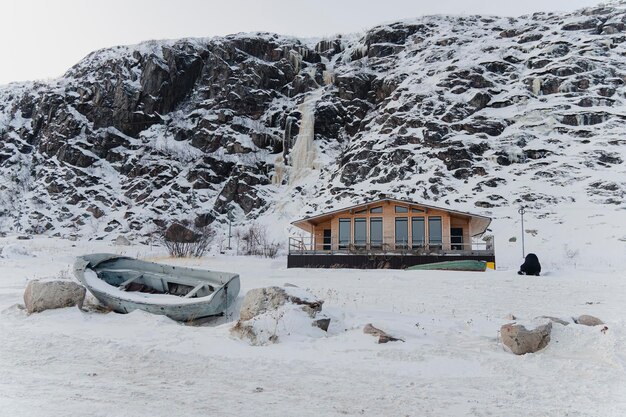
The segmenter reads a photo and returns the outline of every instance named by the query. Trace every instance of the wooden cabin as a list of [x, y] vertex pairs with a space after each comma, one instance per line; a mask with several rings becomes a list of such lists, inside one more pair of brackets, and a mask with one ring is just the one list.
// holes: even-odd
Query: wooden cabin
[[484, 260], [488, 262], [496, 262], [492, 239], [481, 239], [491, 221], [489, 217], [385, 197], [369, 202], [301, 219], [291, 223], [306, 232], [302, 236], [292, 237], [289, 242], [288, 267], [404, 268], [413, 265], [451, 260]]

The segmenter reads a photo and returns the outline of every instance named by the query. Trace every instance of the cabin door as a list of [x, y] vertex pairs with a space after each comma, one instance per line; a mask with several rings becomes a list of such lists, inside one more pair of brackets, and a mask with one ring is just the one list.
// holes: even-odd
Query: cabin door
[[451, 228], [450, 234], [451, 238], [451, 249], [454, 250], [463, 250], [463, 228]]
[[332, 250], [331, 249], [331, 229], [324, 229], [323, 232], [323, 250], [328, 251]]

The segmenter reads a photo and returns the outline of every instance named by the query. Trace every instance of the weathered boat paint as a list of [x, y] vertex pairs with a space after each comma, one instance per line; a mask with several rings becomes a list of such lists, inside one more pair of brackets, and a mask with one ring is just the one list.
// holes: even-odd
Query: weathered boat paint
[[[240, 288], [240, 279], [238, 274], [233, 273], [203, 270], [144, 261], [114, 254], [91, 254], [78, 257], [74, 265], [74, 274], [101, 303], [119, 313], [127, 313], [137, 309], [166, 316], [179, 321], [190, 321], [198, 318], [222, 314], [237, 298]], [[134, 283], [153, 289], [161, 293], [155, 294], [124, 290]]]
[[485, 271], [487, 264], [485, 261], [473, 260], [460, 260], [456, 261], [449, 261], [425, 264], [416, 265], [406, 268], [409, 270], [439, 270], [462, 271], [477, 271], [481, 272]]

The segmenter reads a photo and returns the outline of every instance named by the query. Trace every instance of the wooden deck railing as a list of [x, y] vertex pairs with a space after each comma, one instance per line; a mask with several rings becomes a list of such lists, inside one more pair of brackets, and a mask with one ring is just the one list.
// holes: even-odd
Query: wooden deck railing
[[385, 239], [381, 242], [362, 242], [356, 243], [340, 242], [335, 238], [321, 242], [313, 237], [289, 237], [289, 255], [298, 254], [305, 255], [318, 254], [322, 255], [343, 254], [386, 254], [409, 255], [495, 255], [493, 239], [486, 241], [475, 239], [470, 243], [432, 243], [416, 244], [409, 242], [396, 242], [392, 239]]

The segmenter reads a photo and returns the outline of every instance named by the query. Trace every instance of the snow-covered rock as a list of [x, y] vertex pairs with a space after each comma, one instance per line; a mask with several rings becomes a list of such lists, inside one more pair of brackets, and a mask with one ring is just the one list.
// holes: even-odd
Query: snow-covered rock
[[49, 231], [105, 237], [120, 233], [148, 234], [174, 220], [191, 220], [200, 227], [211, 222], [225, 229], [229, 210], [236, 226], [254, 219], [283, 222], [284, 227], [296, 217], [362, 201], [380, 193], [490, 214], [493, 210], [519, 204], [549, 212], [564, 203], [603, 208], [620, 207], [626, 195], [624, 125], [625, 86], [623, 75], [625, 5], [616, 4], [569, 13], [540, 13], [514, 18], [483, 16], [430, 16], [373, 27], [360, 36], [342, 36], [315, 43], [268, 33], [239, 34], [215, 38], [149, 42], [94, 51], [57, 80], [0, 86], [0, 180], [0, 206], [7, 225], [31, 231]]
[[115, 239], [114, 244], [117, 246], [130, 246], [131, 243], [130, 242], [125, 236], [121, 235], [120, 235]]
[[[316, 317], [321, 310], [323, 301], [297, 287], [267, 287], [249, 290], [246, 295], [241, 308], [240, 319], [231, 330], [231, 333], [242, 339], [246, 340], [253, 345], [263, 345], [277, 342], [285, 336], [298, 337], [322, 337], [328, 329], [330, 319], [326, 317]], [[323, 319], [324, 323], [320, 323]]]
[[82, 307], [86, 291], [84, 287], [74, 282], [66, 280], [30, 280], [27, 285], [24, 294], [24, 299], [26, 310], [30, 313], [41, 312], [47, 310], [75, 306]]
[[8, 244], [0, 247], [0, 257], [9, 259], [13, 259], [28, 258], [33, 257], [32, 252], [25, 246], [21, 244]]
[[546, 347], [550, 341], [550, 337], [552, 328], [552, 321], [549, 322], [528, 330], [524, 325], [512, 323], [503, 325], [500, 330], [502, 342], [511, 352], [517, 355], [522, 355], [536, 352]]
[[253, 289], [247, 292], [241, 307], [240, 314], [240, 320], [246, 321], [251, 319], [268, 311], [275, 310], [286, 303], [291, 303], [297, 305], [311, 317], [314, 317], [317, 312], [321, 311], [323, 302], [305, 291], [296, 287], [268, 287]]

